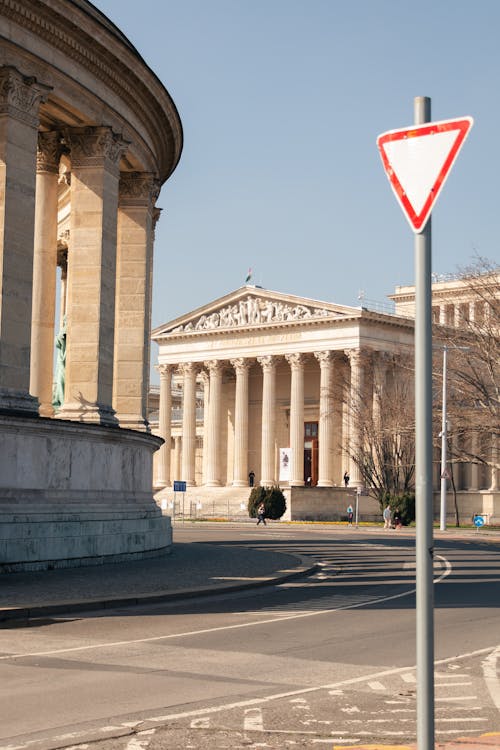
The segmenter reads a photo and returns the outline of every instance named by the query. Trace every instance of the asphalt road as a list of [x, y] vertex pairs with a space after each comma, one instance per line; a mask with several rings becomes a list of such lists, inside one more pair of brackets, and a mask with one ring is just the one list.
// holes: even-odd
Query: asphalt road
[[[373, 534], [311, 527], [176, 528], [175, 539], [229, 545], [247, 544], [310, 556], [321, 563], [321, 572], [307, 579], [241, 593], [166, 604], [64, 615], [33, 621], [29, 627], [7, 626], [0, 630], [0, 750], [85, 746], [92, 740], [108, 748], [134, 750], [265, 747], [316, 748], [373, 742], [400, 745], [415, 740], [415, 572], [414, 539], [393, 532]], [[436, 688], [435, 693], [436, 737], [440, 740], [500, 730], [500, 549], [497, 544], [477, 542], [473, 536], [467, 541], [450, 539], [436, 542], [435, 565]]]

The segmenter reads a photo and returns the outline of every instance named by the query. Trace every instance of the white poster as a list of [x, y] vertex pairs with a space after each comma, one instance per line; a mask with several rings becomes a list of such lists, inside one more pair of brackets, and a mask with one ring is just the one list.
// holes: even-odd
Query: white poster
[[279, 481], [289, 481], [290, 477], [290, 473], [291, 457], [292, 453], [291, 448], [280, 448], [280, 460]]

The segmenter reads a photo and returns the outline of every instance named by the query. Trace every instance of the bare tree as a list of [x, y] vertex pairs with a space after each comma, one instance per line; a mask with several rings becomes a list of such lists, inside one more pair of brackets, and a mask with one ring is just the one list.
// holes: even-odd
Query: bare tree
[[350, 440], [349, 449], [350, 457], [358, 467], [364, 484], [371, 495], [379, 501], [381, 508], [390, 498], [394, 502], [406, 495], [414, 495], [415, 447], [414, 400], [414, 373], [412, 363], [412, 355], [408, 353], [405, 357], [387, 357], [383, 369], [383, 378], [376, 377], [373, 361], [364, 360], [364, 385], [360, 394], [355, 394], [349, 405], [353, 422], [356, 427], [357, 441]]
[[[495, 470], [499, 464], [500, 408], [500, 269], [486, 259], [478, 258], [474, 265], [462, 270], [457, 278], [460, 282], [458, 306], [458, 315], [452, 320], [447, 320], [435, 326], [434, 340], [447, 347], [447, 411], [451, 427], [450, 459], [454, 462], [482, 464]], [[436, 359], [435, 382], [442, 383], [442, 371], [440, 359]], [[441, 406], [439, 395], [436, 391], [436, 407]]]

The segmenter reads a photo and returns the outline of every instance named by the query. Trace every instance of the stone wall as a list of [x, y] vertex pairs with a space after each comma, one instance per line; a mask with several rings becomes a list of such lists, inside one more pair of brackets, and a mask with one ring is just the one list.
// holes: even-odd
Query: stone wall
[[165, 554], [169, 552], [172, 541], [170, 519], [163, 516], [152, 496], [151, 481], [153, 452], [161, 445], [161, 439], [144, 433], [121, 429], [46, 419], [31, 419], [0, 416], [0, 572], [86, 565]]

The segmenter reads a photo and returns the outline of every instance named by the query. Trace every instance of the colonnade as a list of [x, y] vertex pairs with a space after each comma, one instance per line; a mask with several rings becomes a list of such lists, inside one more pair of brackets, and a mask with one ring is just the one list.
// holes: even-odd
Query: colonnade
[[[290, 369], [289, 430], [289, 446], [291, 450], [290, 486], [304, 486], [304, 369], [307, 361], [316, 360], [319, 370], [319, 401], [314, 409], [318, 420], [318, 486], [329, 487], [339, 483], [339, 477], [334, 475], [333, 454], [339, 451], [339, 440], [346, 442], [348, 432], [351, 442], [358, 440], [358, 423], [349, 409], [348, 424], [343, 426], [343, 383], [338, 371], [347, 364], [344, 352], [322, 351], [316, 352], [258, 356], [254, 358], [238, 357], [234, 359], [159, 365], [160, 385], [159, 434], [166, 440], [159, 453], [156, 484], [161, 487], [170, 485], [174, 478], [184, 480], [189, 487], [195, 485], [195, 461], [196, 427], [195, 406], [196, 380], [200, 375], [204, 386], [203, 481], [204, 486], [221, 486], [221, 453], [225, 448], [221, 441], [222, 403], [222, 376], [224, 371], [231, 371], [235, 379], [234, 401], [232, 487], [248, 486], [249, 456], [249, 374], [253, 367], [260, 367], [261, 384], [260, 484], [265, 486], [277, 483], [277, 447], [276, 422], [279, 412], [276, 399], [276, 382], [277, 366], [286, 361]], [[172, 428], [171, 417], [171, 393], [174, 374], [181, 375], [183, 396], [181, 477], [171, 477], [173, 471], [171, 453]], [[350, 402], [358, 401], [363, 382], [361, 355], [359, 350], [350, 350], [346, 353], [349, 367]], [[349, 465], [352, 485], [361, 484], [357, 467], [352, 461]]]
[[64, 402], [56, 414], [57, 418], [114, 425], [148, 432], [147, 409], [149, 366], [152, 265], [154, 226], [160, 212], [154, 205], [161, 185], [153, 172], [120, 172], [120, 161], [130, 145], [109, 126], [59, 127], [45, 131], [40, 130], [40, 106], [47, 98], [51, 88], [9, 66], [0, 67], [0, 188], [4, 199], [0, 206], [0, 225], [2, 229], [0, 327], [1, 374], [0, 412], [33, 416], [53, 416], [52, 397], [55, 324], [60, 160], [63, 156], [70, 165], [70, 207], [67, 280], [61, 284], [60, 306], [67, 316]]

